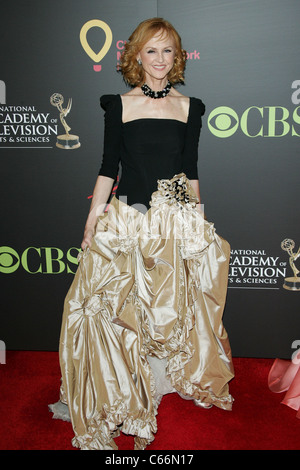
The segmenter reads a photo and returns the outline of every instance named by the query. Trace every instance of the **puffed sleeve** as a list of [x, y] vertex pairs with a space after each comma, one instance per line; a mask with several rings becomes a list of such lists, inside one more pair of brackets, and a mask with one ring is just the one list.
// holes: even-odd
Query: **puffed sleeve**
[[121, 143], [122, 121], [122, 104], [120, 95], [103, 95], [100, 99], [100, 106], [105, 110], [104, 121], [104, 135], [103, 154], [101, 166], [98, 174], [116, 179], [119, 169], [119, 164], [121, 153]]
[[198, 160], [198, 153], [199, 141], [202, 124], [202, 117], [205, 112], [205, 106], [201, 100], [197, 98], [190, 98], [190, 107], [189, 116], [186, 129], [185, 142], [183, 157], [183, 171], [189, 179], [198, 179], [198, 168], [197, 164]]

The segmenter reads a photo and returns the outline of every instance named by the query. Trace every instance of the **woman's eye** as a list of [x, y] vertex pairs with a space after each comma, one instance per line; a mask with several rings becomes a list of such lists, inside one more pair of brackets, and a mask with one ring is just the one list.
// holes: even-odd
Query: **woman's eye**
[[[170, 53], [173, 51], [170, 49], [166, 49], [165, 48], [164, 53]], [[148, 50], [147, 53], [150, 54], [157, 52], [154, 50]]]

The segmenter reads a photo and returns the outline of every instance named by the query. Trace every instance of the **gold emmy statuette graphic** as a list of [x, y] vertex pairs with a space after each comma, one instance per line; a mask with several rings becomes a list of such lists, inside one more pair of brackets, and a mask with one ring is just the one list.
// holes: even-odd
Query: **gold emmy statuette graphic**
[[300, 291], [300, 278], [296, 275], [298, 275], [300, 271], [296, 268], [294, 263], [300, 255], [300, 246], [299, 248], [296, 254], [295, 252], [294, 254], [293, 250], [295, 246], [295, 242], [293, 240], [289, 239], [284, 239], [281, 243], [281, 248], [285, 251], [287, 251], [290, 257], [289, 258], [289, 262], [294, 274], [294, 277], [285, 278], [283, 287], [288, 290], [296, 291]]
[[72, 103], [72, 99], [69, 99], [67, 107], [63, 108], [64, 99], [62, 95], [58, 93], [54, 93], [50, 98], [50, 102], [53, 106], [57, 107], [60, 113], [60, 119], [66, 133], [63, 135], [57, 136], [57, 141], [56, 146], [63, 149], [75, 149], [80, 147], [79, 137], [68, 133], [72, 129], [66, 124], [65, 118], [69, 113], [71, 109]]
[[[111, 46], [113, 37], [112, 32], [109, 26], [104, 22], [98, 19], [94, 19], [89, 21], [82, 26], [80, 33], [80, 41], [83, 48], [87, 55], [96, 63], [93, 67], [96, 72], [101, 71], [102, 66], [97, 64], [102, 60], [109, 50]], [[100, 51], [97, 53], [95, 53], [88, 43], [87, 38], [87, 34], [89, 30], [94, 27], [97, 27], [103, 30], [106, 36], [104, 44]]]

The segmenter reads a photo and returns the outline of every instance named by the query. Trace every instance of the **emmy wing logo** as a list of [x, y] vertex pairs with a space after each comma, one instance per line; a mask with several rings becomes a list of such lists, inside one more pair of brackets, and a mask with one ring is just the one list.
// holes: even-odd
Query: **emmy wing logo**
[[288, 290], [296, 291], [300, 291], [300, 278], [298, 277], [299, 271], [296, 267], [294, 263], [300, 255], [300, 246], [297, 253], [294, 253], [293, 250], [295, 246], [295, 242], [293, 240], [289, 239], [284, 239], [281, 244], [281, 248], [285, 251], [287, 251], [289, 255], [289, 262], [292, 269], [294, 275], [293, 277], [285, 278], [283, 287]]
[[80, 147], [79, 137], [76, 135], [68, 134], [71, 129], [66, 123], [65, 118], [69, 113], [71, 109], [72, 105], [72, 99], [69, 99], [67, 107], [63, 108], [64, 99], [62, 95], [58, 93], [54, 93], [50, 99], [50, 103], [58, 109], [60, 113], [60, 119], [63, 126], [65, 130], [65, 134], [63, 135], [57, 136], [57, 141], [56, 146], [63, 149], [74, 149]]
[[[94, 19], [89, 21], [82, 26], [80, 33], [80, 41], [83, 48], [87, 55], [96, 63], [93, 67], [94, 71], [98, 72], [101, 71], [102, 66], [98, 63], [105, 57], [111, 46], [112, 42], [112, 32], [109, 26], [104, 22], [98, 19]], [[90, 46], [87, 40], [87, 34], [89, 30], [94, 27], [96, 27], [101, 29], [105, 32], [106, 38], [103, 46], [97, 54]]]

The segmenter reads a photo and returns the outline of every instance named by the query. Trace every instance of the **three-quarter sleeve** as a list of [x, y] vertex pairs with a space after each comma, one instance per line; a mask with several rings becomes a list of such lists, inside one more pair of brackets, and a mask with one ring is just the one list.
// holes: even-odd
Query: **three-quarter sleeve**
[[198, 179], [198, 153], [199, 141], [202, 124], [202, 117], [205, 112], [205, 106], [201, 100], [197, 98], [190, 98], [190, 107], [189, 116], [186, 129], [184, 152], [183, 153], [183, 171], [189, 179]]
[[103, 95], [100, 99], [100, 103], [105, 112], [104, 121], [104, 134], [103, 153], [101, 166], [98, 174], [116, 179], [118, 175], [122, 141], [121, 137], [122, 129], [122, 104], [120, 95]]

